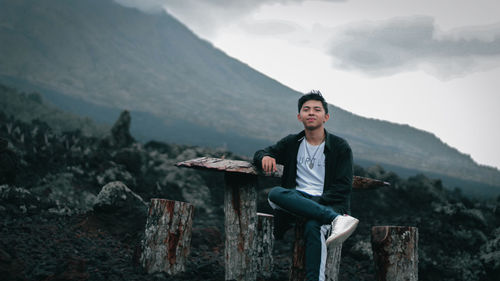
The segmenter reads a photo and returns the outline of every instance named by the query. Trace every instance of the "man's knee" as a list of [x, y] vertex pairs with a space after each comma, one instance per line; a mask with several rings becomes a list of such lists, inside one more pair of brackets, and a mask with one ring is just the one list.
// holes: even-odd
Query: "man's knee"
[[284, 191], [286, 191], [286, 189], [282, 187], [278, 186], [276, 186], [271, 189], [268, 194], [268, 199], [271, 201], [275, 203], [280, 201], [280, 199]]

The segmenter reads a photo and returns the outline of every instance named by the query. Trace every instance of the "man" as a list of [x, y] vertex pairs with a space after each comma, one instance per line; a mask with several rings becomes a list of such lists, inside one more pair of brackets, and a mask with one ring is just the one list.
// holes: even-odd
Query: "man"
[[[269, 203], [274, 210], [275, 226], [275, 237], [280, 240], [297, 217], [305, 219], [306, 265], [306, 274], [307, 280], [325, 280], [324, 269], [326, 261], [326, 246], [330, 244], [339, 244], [349, 237], [355, 229], [359, 221], [351, 216], [346, 215], [350, 209], [350, 197], [353, 177], [352, 154], [351, 148], [345, 140], [326, 131], [324, 125], [330, 118], [326, 102], [319, 91], [313, 91], [302, 96], [298, 102], [298, 119], [304, 126], [304, 130], [297, 134], [290, 135], [282, 139], [275, 144], [255, 153], [254, 158], [255, 165], [267, 173], [276, 171], [276, 163], [284, 165], [282, 180], [282, 186], [273, 187], [268, 195]], [[329, 230], [331, 234], [326, 238]]]

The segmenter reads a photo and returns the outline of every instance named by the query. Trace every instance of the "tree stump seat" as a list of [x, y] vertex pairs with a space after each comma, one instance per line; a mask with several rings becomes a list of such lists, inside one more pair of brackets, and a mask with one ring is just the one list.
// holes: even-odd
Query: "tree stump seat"
[[371, 240], [375, 265], [376, 281], [418, 281], [418, 228], [406, 226], [373, 226], [371, 232]]
[[256, 258], [257, 280], [269, 280], [272, 275], [274, 265], [273, 254], [274, 241], [273, 228], [273, 220], [274, 216], [270, 214], [261, 213], [257, 213], [257, 223], [256, 246]]
[[[292, 264], [290, 270], [290, 274], [289, 281], [302, 281], [306, 279], [305, 264], [305, 240], [303, 235], [305, 228], [305, 220], [301, 220], [296, 223], [294, 230], [295, 239], [293, 247], [293, 251]], [[331, 245], [327, 247], [327, 257], [325, 267], [325, 281], [338, 281], [341, 256], [342, 245]]]
[[153, 198], [151, 203], [146, 224], [144, 240], [142, 242], [142, 251], [140, 259], [140, 263], [148, 273], [163, 272], [172, 275], [185, 271], [185, 263], [190, 251], [192, 225], [194, 210], [194, 205], [184, 202]]

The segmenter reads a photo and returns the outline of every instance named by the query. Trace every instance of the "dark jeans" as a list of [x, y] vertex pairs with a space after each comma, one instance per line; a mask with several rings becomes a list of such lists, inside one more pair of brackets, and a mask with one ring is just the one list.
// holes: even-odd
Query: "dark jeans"
[[326, 252], [325, 235], [328, 230], [333, 219], [339, 214], [330, 207], [318, 203], [319, 196], [313, 196], [294, 189], [288, 189], [278, 186], [271, 189], [268, 195], [269, 201], [274, 210], [275, 236], [277, 239], [281, 239], [286, 231], [290, 228], [298, 217], [306, 219], [304, 235], [306, 246], [306, 280], [324, 280], [324, 268], [326, 260]]

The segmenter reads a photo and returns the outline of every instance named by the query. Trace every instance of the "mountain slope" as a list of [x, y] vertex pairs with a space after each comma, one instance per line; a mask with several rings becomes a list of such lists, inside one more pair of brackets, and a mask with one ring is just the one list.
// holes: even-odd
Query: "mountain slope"
[[[140, 126], [145, 136], [160, 135], [161, 127], [153, 127], [159, 120], [169, 133], [162, 136], [167, 140], [180, 131], [179, 141], [192, 142], [194, 138], [202, 142], [207, 136], [207, 132], [212, 132], [222, 146], [225, 142], [232, 150], [253, 150], [252, 144], [242, 144], [241, 140], [254, 140], [260, 144], [270, 143], [287, 134], [302, 128], [296, 121], [296, 101], [300, 94], [225, 54], [197, 36], [168, 14], [146, 14], [137, 10], [121, 6], [109, 0], [56, 0], [50, 1], [0, 0], [0, 80], [6, 83], [15, 80], [20, 84], [29, 85], [57, 93], [96, 107], [130, 110], [149, 114], [154, 117]], [[346, 138], [352, 145], [356, 160], [391, 165], [500, 187], [500, 171], [477, 165], [471, 158], [448, 146], [432, 134], [406, 126], [360, 117], [332, 105], [333, 118], [328, 124], [328, 129]]]
[[74, 131], [79, 129], [84, 136], [103, 136], [110, 129], [105, 126], [95, 124], [90, 118], [83, 118], [74, 114], [62, 111], [56, 107], [46, 104], [40, 94], [34, 92], [29, 94], [24, 93], [0, 84], [0, 113], [9, 116], [15, 116], [18, 120], [29, 123], [36, 120], [46, 122], [55, 132]]

